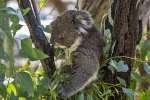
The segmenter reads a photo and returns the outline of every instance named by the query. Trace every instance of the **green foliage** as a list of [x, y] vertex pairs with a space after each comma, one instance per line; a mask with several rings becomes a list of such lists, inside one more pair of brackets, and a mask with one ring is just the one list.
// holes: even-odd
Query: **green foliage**
[[46, 3], [47, 0], [42, 0], [40, 3], [40, 9], [42, 9]]
[[27, 8], [22, 10], [23, 14], [23, 16], [27, 14], [30, 10], [30, 8], [28, 6]]
[[32, 40], [30, 38], [26, 38], [22, 40], [21, 41], [21, 45], [22, 49], [21, 53], [23, 53], [24, 53], [24, 55], [22, 54], [23, 56], [26, 55], [28, 57], [30, 58], [28, 59], [35, 61], [33, 60], [38, 60], [43, 59], [48, 57], [48, 56], [39, 50], [35, 48], [32, 48]]
[[135, 99], [134, 98], [134, 94], [131, 90], [126, 88], [122, 88], [123, 92], [127, 94], [128, 97], [129, 95], [130, 99], [131, 100]]
[[129, 68], [128, 68], [127, 64], [124, 64], [124, 61], [120, 60], [118, 63], [114, 60], [111, 60], [109, 63], [108, 69], [109, 68], [112, 72], [113, 74], [115, 70], [118, 72], [127, 72]]
[[[43, 70], [38, 70], [34, 72], [34, 74], [30, 72], [27, 70], [30, 64], [30, 61], [34, 61], [42, 59], [47, 58], [48, 56], [39, 50], [35, 48], [32, 47], [32, 41], [30, 38], [26, 38], [21, 40], [21, 45], [22, 49], [20, 51], [20, 55], [25, 58], [28, 58], [26, 64], [17, 70], [13, 68], [13, 73], [11, 76], [7, 76], [6, 73], [6, 67], [4, 63], [0, 61], [0, 99], [5, 100], [59, 100], [57, 93], [64, 83], [68, 83], [68, 79], [70, 75], [67, 73], [65, 73], [66, 68], [70, 65], [70, 57], [66, 58], [65, 62], [63, 63], [61, 67], [57, 68], [52, 78], [48, 78]], [[148, 76], [141, 76], [136, 72], [134, 71], [140, 66], [138, 65], [143, 64], [145, 72], [146, 71], [149, 75], [150, 73], [150, 66], [149, 66], [147, 61], [146, 60], [146, 56], [150, 61], [150, 51], [149, 49], [150, 45], [150, 41], [148, 40], [142, 39], [140, 43], [137, 47], [138, 52], [140, 53], [140, 57], [139, 59], [122, 56], [108, 58], [108, 56], [110, 49], [111, 48], [111, 53], [113, 53], [113, 49], [115, 45], [115, 44], [111, 47], [111, 37], [111, 33], [109, 29], [105, 30], [104, 31], [104, 36], [106, 44], [107, 45], [103, 48], [103, 52], [105, 56], [105, 60], [102, 64], [102, 66], [106, 65], [108, 62], [109, 64], [108, 68], [113, 72], [111, 73], [119, 72], [123, 73], [128, 71], [129, 69], [127, 64], [123, 60], [115, 61], [115, 58], [119, 58], [119, 59], [123, 58], [130, 59], [135, 61], [132, 72], [131, 77], [130, 87], [128, 89], [127, 86], [126, 80], [120, 77], [117, 77], [116, 80], [118, 80], [118, 84], [114, 84], [104, 83], [102, 79], [103, 75], [103, 74], [99, 73], [98, 78], [98, 79], [87, 86], [84, 90], [69, 98], [69, 100], [108, 100], [108, 98], [113, 96], [117, 93], [118, 94], [122, 92], [123, 92], [132, 100], [134, 99], [134, 95], [136, 88], [136, 84], [139, 82], [150, 82]], [[11, 58], [3, 48], [3, 40], [1, 36], [6, 35], [13, 44], [14, 41], [14, 35], [15, 37], [17, 31], [23, 26], [19, 24], [19, 19], [17, 15], [17, 11], [10, 7], [6, 7], [5, 3], [1, 0], [0, 1], [0, 29], [2, 30], [0, 33], [0, 60], [9, 61], [13, 63], [14, 63], [14, 58]], [[140, 90], [138, 95], [137, 96], [142, 100], [149, 100], [150, 98], [150, 87], [146, 90]], [[66, 52], [61, 50], [61, 48], [56, 48], [55, 57], [55, 61], [60, 60], [61, 56]], [[114, 23], [111, 17], [111, 10], [109, 10], [108, 14], [108, 18], [111, 25], [113, 26]], [[5, 19], [6, 14], [7, 12], [9, 18], [12, 23], [11, 26]], [[45, 32], [51, 32], [51, 31], [48, 26], [44, 27], [43, 25], [42, 28]], [[23, 15], [25, 15], [29, 12], [30, 8], [27, 8], [23, 10]], [[45, 5], [46, 1], [47, 0], [42, 0], [40, 4], [40, 8], [41, 8]], [[79, 9], [78, 4], [78, 0], [75, 7], [78, 11]], [[119, 88], [123, 90], [121, 91], [116, 89]], [[9, 13], [11, 12], [15, 13], [13, 14]], [[13, 65], [12, 66], [9, 67], [13, 67]], [[112, 90], [113, 87], [113, 92]]]
[[108, 12], [108, 20], [109, 22], [113, 27], [114, 23], [114, 22], [111, 15], [111, 9], [109, 9]]
[[77, 0], [76, 6], [75, 7], [77, 10], [78, 12], [79, 8], [79, 3], [78, 5], [79, 0]]

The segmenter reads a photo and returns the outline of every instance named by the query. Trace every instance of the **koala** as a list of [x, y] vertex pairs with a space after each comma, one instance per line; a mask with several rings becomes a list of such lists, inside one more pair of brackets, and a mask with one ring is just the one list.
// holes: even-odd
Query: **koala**
[[93, 22], [93, 20], [90, 14], [86, 11], [82, 10], [78, 11], [74, 10], [70, 10], [63, 13], [59, 16], [52, 22], [51, 22], [50, 26], [52, 30], [51, 35], [51, 43], [54, 45], [60, 45], [64, 46], [69, 50], [71, 57], [72, 66], [71, 70], [68, 84], [66, 84], [62, 87], [58, 93], [58, 94], [61, 98], [66, 99], [71, 96], [85, 88], [87, 85], [97, 78], [97, 76], [100, 66], [101, 61], [102, 63], [102, 48], [104, 47], [105, 43], [101, 33], [100, 32], [96, 27]]

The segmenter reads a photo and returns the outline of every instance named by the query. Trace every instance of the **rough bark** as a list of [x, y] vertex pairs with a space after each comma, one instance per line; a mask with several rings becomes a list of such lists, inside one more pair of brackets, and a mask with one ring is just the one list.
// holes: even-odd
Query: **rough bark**
[[[54, 47], [50, 46], [50, 45], [47, 40], [41, 28], [39, 27], [38, 26], [37, 22], [34, 16], [32, 9], [30, 9], [30, 10], [24, 17], [24, 19], [27, 25], [30, 32], [30, 36], [33, 42], [33, 43], [35, 46], [37, 48], [49, 56], [48, 58], [40, 60], [44, 70], [45, 70], [46, 74], [51, 78], [51, 77], [53, 74], [55, 70], [54, 59]], [[26, 9], [27, 7], [31, 8], [31, 6], [29, 0], [17, 0], [18, 4], [21, 10], [22, 9]]]
[[[115, 9], [113, 7], [113, 10], [115, 10], [114, 18], [114, 26], [112, 32], [112, 41], [111, 48], [115, 41], [116, 43], [114, 47], [114, 51], [112, 55], [110, 56], [109, 54], [109, 57], [114, 56], [126, 56], [133, 57], [133, 59], [135, 55], [136, 45], [139, 41], [141, 39], [142, 29], [142, 22], [138, 20], [138, 10], [136, 6], [137, 0], [114, 0], [116, 7], [115, 5]], [[133, 64], [133, 60], [125, 58], [120, 58], [126, 62], [124, 63], [128, 65], [129, 69], [127, 72], [115, 72], [113, 75], [112, 73], [107, 67], [105, 71], [107, 77], [104, 78], [104, 81], [112, 84], [116, 84], [120, 82], [117, 79], [117, 77], [121, 77], [122, 78], [126, 81], [127, 85], [128, 88], [130, 84], [130, 79], [131, 71]], [[120, 100], [124, 98], [124, 100], [126, 99], [126, 98], [125, 94], [120, 92], [119, 94], [116, 93], [114, 97], [109, 98], [109, 100]], [[122, 89], [118, 87], [115, 87], [120, 91], [122, 91]], [[115, 92], [115, 90], [116, 89], [112, 88], [113, 92]], [[113, 60], [119, 61], [120, 59], [115, 59]]]
[[97, 21], [98, 23], [98, 25], [97, 25], [99, 29], [101, 26], [102, 17], [105, 16], [103, 15], [107, 13], [109, 8], [110, 8], [110, 4], [112, 4], [107, 0], [82, 0], [81, 5], [81, 9], [84, 10], [85, 10], [91, 13], [93, 19]]

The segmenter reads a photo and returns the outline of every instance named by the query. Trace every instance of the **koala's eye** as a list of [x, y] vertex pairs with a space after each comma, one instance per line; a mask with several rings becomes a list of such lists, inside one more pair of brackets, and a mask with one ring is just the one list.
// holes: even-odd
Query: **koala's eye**
[[61, 34], [60, 33], [59, 38], [62, 38], [64, 35], [65, 34]]

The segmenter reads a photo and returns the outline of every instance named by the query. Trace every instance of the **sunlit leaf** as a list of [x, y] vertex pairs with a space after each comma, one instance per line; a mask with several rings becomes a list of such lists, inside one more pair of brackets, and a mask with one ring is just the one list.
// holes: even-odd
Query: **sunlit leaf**
[[27, 14], [29, 12], [30, 8], [28, 6], [26, 9], [22, 10], [23, 12], [23, 16]]
[[46, 3], [47, 0], [42, 0], [40, 3], [40, 9], [42, 9]]
[[17, 95], [16, 89], [14, 85], [11, 83], [9, 85], [8, 83], [7, 89], [7, 93], [11, 94], [11, 92], [13, 92], [15, 96], [16, 95]]
[[19, 68], [19, 71], [24, 71], [28, 68], [30, 64], [30, 60], [27, 60], [26, 64], [21, 68]]
[[122, 88], [122, 91], [123, 89], [124, 93], [126, 93], [126, 95], [130, 97], [131, 100], [135, 99], [134, 98], [134, 94], [131, 90], [126, 88]]

